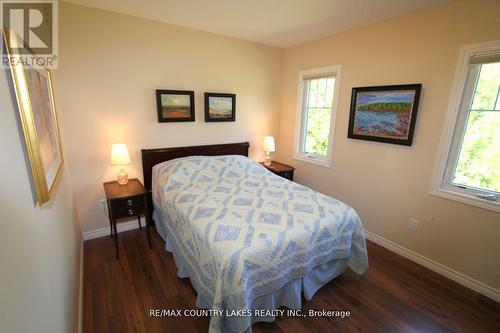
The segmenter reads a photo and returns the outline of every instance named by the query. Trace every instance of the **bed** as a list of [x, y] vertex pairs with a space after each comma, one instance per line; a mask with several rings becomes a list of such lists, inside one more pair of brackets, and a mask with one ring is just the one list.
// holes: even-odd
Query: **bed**
[[249, 143], [233, 144], [142, 150], [144, 179], [154, 210], [153, 218], [158, 232], [165, 241], [165, 249], [173, 254], [180, 278], [188, 277], [197, 293], [197, 307], [212, 310], [209, 332], [251, 332], [252, 324], [259, 321], [274, 321], [278, 308], [301, 309], [301, 295], [309, 301], [319, 288], [342, 273], [348, 265], [356, 274], [363, 274], [369, 266], [362, 223], [354, 210], [341, 202], [299, 184], [277, 176], [248, 158]]

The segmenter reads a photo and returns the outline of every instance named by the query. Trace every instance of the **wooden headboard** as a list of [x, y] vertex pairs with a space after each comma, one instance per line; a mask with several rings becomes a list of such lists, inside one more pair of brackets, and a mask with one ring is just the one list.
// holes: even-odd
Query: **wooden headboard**
[[220, 144], [214, 145], [194, 146], [178, 147], [155, 149], [142, 149], [142, 161], [144, 185], [148, 191], [150, 202], [150, 207], [152, 207], [151, 193], [152, 187], [152, 170], [154, 166], [162, 162], [182, 157], [199, 155], [204, 156], [227, 155], [239, 155], [248, 156], [249, 142], [241, 142], [243, 143]]

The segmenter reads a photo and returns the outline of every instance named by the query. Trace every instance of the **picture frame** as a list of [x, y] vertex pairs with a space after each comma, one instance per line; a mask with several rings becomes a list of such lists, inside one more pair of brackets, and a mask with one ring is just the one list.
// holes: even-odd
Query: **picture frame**
[[[41, 206], [53, 199], [60, 179], [63, 162], [63, 157], [58, 120], [56, 109], [51, 71], [46, 68], [35, 68], [20, 62], [15, 62], [10, 64], [10, 70], [16, 97], [20, 119], [34, 187], [36, 194], [36, 202]], [[22, 43], [18, 35], [17, 38], [3, 38], [6, 51], [10, 58], [15, 55], [11, 43], [17, 43], [16, 46]], [[3, 28], [3, 36], [11, 36], [6, 28]], [[27, 50], [34, 55], [33, 51]]]
[[206, 92], [205, 95], [205, 122], [235, 122], [236, 100], [236, 95], [228, 93], [210, 93]]
[[352, 89], [351, 103], [348, 132], [348, 138], [411, 146], [412, 144], [416, 121], [422, 84], [405, 84], [403, 85], [395, 85], [364, 87], [357, 87]]
[[156, 98], [158, 122], [190, 122], [195, 121], [195, 110], [194, 91], [174, 90], [156, 89]]

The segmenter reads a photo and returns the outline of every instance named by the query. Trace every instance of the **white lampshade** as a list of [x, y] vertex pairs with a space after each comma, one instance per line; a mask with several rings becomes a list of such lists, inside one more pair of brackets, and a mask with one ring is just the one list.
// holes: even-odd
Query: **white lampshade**
[[275, 152], [275, 146], [274, 137], [272, 136], [265, 136], [264, 138], [263, 147], [264, 151], [269, 152]]
[[111, 159], [111, 164], [113, 165], [117, 165], [121, 166], [129, 164], [131, 162], [127, 148], [128, 147], [124, 144], [113, 144], [112, 146]]

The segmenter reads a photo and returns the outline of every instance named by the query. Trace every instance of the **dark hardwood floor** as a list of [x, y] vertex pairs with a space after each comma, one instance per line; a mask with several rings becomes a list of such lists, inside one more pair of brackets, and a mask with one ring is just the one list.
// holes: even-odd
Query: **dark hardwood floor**
[[[364, 276], [358, 276], [349, 270], [319, 290], [311, 302], [304, 301], [303, 310], [348, 310], [352, 315], [348, 318], [309, 318], [281, 317], [272, 323], [259, 323], [253, 326], [254, 332], [455, 332], [500, 332], [500, 305], [454, 282], [373, 243], [368, 242], [370, 268]], [[164, 242], [156, 232], [152, 230], [153, 250], [148, 249], [144, 228], [119, 234], [120, 260], [115, 259], [113, 243], [109, 236], [84, 242], [84, 275], [83, 332], [208, 332], [209, 317], [171, 317], [155, 318], [149, 316], [149, 309], [195, 309], [196, 294], [188, 279], [181, 279], [176, 276], [176, 268], [171, 254], [164, 250]]]

